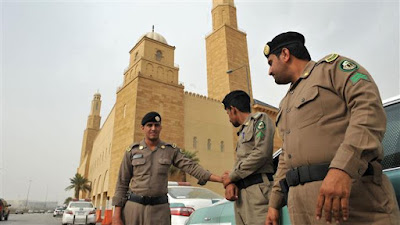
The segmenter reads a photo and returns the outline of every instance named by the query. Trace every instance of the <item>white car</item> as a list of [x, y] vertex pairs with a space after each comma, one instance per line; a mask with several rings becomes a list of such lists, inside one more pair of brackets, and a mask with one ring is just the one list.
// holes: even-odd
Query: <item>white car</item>
[[209, 206], [223, 199], [223, 197], [216, 193], [206, 188], [190, 186], [190, 183], [186, 182], [168, 182], [168, 199], [170, 204], [171, 216], [171, 225], [184, 225], [187, 220], [191, 214], [196, 210], [200, 208]]
[[62, 219], [62, 223], [63, 225], [72, 224], [88, 224], [95, 225], [96, 223], [96, 210], [93, 205], [90, 201], [82, 200], [78, 200], [74, 201], [71, 201], [68, 205], [68, 206], [64, 211]]
[[64, 212], [64, 209], [66, 208], [62, 207], [57, 207], [53, 212], [53, 217], [60, 216], [62, 216]]

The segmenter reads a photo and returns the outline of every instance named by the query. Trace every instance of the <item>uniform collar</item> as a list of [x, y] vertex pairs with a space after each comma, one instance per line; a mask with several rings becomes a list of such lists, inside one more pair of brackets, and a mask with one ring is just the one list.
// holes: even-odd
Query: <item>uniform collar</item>
[[312, 71], [316, 64], [316, 62], [311, 60], [306, 64], [306, 65], [301, 74], [298, 80], [290, 86], [289, 91], [293, 90], [301, 81], [301, 80], [306, 79], [310, 76]]
[[[142, 138], [142, 142], [141, 140], [139, 144], [139, 149], [142, 150], [148, 148], [146, 143], [144, 138], [143, 140]], [[157, 145], [157, 146], [155, 150], [161, 147], [163, 149], [165, 148], [165, 141], [164, 143], [161, 139]], [[163, 145], [164, 147], [162, 147]]]
[[240, 133], [244, 128], [245, 127], [249, 125], [252, 118], [254, 118], [255, 113], [250, 113], [249, 115], [244, 122], [240, 127], [239, 131], [237, 133], [238, 137]]

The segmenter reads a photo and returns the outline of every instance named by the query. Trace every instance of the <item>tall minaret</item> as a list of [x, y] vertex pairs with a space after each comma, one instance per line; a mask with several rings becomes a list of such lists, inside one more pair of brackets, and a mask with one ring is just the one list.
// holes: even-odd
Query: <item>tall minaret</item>
[[212, 18], [213, 24], [213, 30], [211, 34], [206, 37], [207, 74], [208, 90], [208, 97], [213, 98], [221, 101], [225, 95], [234, 90], [242, 90], [249, 93], [252, 98], [252, 90], [248, 54], [246, 34], [238, 29], [236, 14], [236, 8], [233, 0], [213, 0]]
[[95, 93], [91, 105], [91, 110], [87, 122], [87, 126], [85, 130], [82, 143], [81, 156], [80, 165], [78, 170], [83, 176], [87, 178], [88, 173], [88, 169], [89, 163], [94, 141], [100, 129], [101, 115], [100, 117], [101, 101], [101, 97], [100, 93]]

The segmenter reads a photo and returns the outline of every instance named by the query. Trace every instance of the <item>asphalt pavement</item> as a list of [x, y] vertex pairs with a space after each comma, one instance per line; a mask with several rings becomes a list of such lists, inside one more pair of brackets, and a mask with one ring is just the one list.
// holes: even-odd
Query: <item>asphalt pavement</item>
[[[48, 213], [42, 214], [29, 214], [25, 213], [23, 214], [10, 214], [8, 220], [9, 221], [0, 221], [0, 225], [61, 225], [61, 217], [53, 217], [53, 214]], [[101, 223], [97, 223], [97, 225], [101, 225]]]

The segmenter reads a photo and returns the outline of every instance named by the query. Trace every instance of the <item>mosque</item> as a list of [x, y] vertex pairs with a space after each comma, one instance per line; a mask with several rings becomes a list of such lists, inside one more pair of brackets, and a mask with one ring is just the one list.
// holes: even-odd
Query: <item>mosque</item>
[[[96, 93], [91, 103], [91, 109], [83, 137], [80, 163], [77, 172], [89, 180], [92, 188], [91, 193], [83, 193], [82, 197], [90, 198], [98, 209], [109, 208], [115, 191], [115, 187], [121, 160], [127, 148], [133, 143], [138, 142], [144, 138], [141, 128], [141, 119], [148, 111], [156, 111], [161, 114], [163, 130], [161, 134], [161, 139], [167, 142], [174, 143], [179, 147], [188, 151], [196, 151], [201, 165], [215, 174], [221, 174], [226, 170], [232, 169], [234, 161], [237, 129], [232, 126], [221, 103], [225, 95], [234, 90], [245, 90], [252, 98], [252, 112], [260, 111], [267, 113], [274, 122], [278, 109], [252, 97], [249, 60], [246, 33], [238, 29], [235, 4], [233, 0], [213, 0], [212, 15], [212, 31], [206, 38], [207, 81], [208, 97], [185, 91], [184, 85], [179, 82], [179, 70], [174, 61], [174, 54], [175, 46], [171, 46], [163, 36], [153, 31], [143, 35], [130, 51], [129, 65], [124, 73], [123, 83], [116, 93], [116, 101], [101, 127], [101, 95]], [[204, 186], [222, 195], [224, 191], [221, 184], [209, 182]], [[281, 145], [281, 140], [275, 134], [274, 147], [276, 151]], [[189, 175], [187, 181], [193, 185], [197, 185], [197, 180]], [[228, 69], [235, 69], [234, 73], [227, 74]]]

